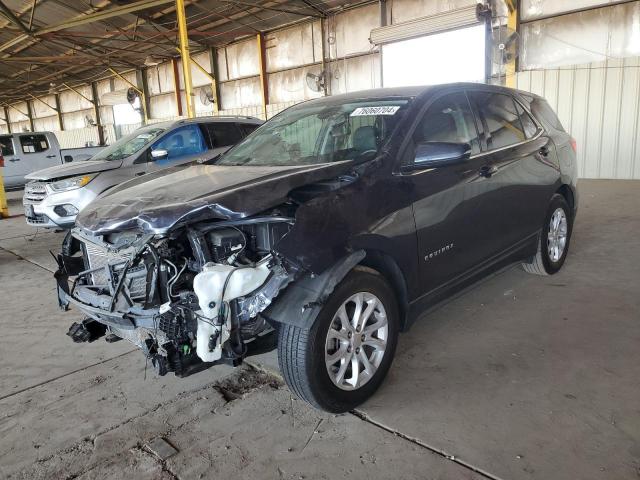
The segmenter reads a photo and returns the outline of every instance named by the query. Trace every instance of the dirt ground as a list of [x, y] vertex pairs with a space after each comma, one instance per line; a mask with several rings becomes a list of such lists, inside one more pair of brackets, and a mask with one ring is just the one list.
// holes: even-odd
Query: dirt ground
[[[64, 334], [79, 314], [57, 310], [52, 272], [56, 266], [49, 252], [58, 250], [62, 234], [27, 228], [22, 217], [0, 220], [0, 442], [0, 478], [23, 479], [190, 479], [194, 478], [307, 479], [375, 478], [424, 479], [640, 479], [640, 262], [640, 181], [585, 181], [580, 184], [581, 204], [567, 265], [556, 277], [534, 277], [515, 267], [486, 280], [426, 316], [401, 337], [392, 370], [378, 393], [358, 410], [344, 415], [323, 414], [300, 402], [280, 381], [274, 352], [250, 358], [241, 368], [217, 367], [184, 379], [156, 376], [141, 354], [126, 342], [75, 344]], [[12, 194], [11, 213], [20, 214], [19, 192]]]

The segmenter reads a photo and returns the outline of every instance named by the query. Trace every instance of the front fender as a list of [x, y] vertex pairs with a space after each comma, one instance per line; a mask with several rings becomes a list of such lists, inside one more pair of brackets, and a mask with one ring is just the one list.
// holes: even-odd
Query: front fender
[[283, 323], [306, 329], [311, 327], [328, 298], [338, 284], [355, 266], [359, 264], [366, 255], [364, 250], [358, 250], [342, 258], [332, 266], [319, 275], [308, 275], [292, 283], [278, 296], [276, 301], [261, 314], [272, 323]]

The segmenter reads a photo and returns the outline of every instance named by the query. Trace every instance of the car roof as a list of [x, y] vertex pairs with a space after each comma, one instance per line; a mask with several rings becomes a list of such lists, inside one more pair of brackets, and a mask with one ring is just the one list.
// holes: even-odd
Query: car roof
[[167, 123], [170, 125], [182, 125], [196, 123], [225, 123], [232, 122], [236, 123], [257, 124], [259, 125], [265, 122], [262, 120], [254, 117], [248, 116], [209, 116], [205, 117], [200, 117], [188, 119], [182, 119]]
[[370, 89], [323, 97], [303, 102], [296, 105], [322, 105], [329, 106], [338, 105], [354, 101], [369, 100], [378, 100], [396, 97], [403, 98], [411, 98], [428, 95], [430, 93], [435, 93], [444, 89], [455, 88], [462, 88], [487, 90], [505, 93], [518, 93], [532, 97], [539, 97], [536, 95], [528, 92], [500, 86], [481, 83], [465, 82], [458, 82], [456, 83], [440, 84], [424, 86], [395, 87]]

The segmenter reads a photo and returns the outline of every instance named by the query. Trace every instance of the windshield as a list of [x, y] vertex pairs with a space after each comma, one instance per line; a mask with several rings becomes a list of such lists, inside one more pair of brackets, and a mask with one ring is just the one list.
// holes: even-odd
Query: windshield
[[157, 127], [149, 127], [145, 128], [141, 128], [126, 136], [120, 139], [116, 142], [108, 147], [102, 150], [91, 159], [93, 160], [104, 160], [111, 161], [120, 160], [129, 156], [137, 152], [147, 145], [165, 131], [165, 128]]
[[218, 165], [295, 166], [350, 160], [360, 162], [374, 158], [389, 137], [403, 115], [410, 98], [394, 98], [382, 100], [358, 101], [336, 105], [302, 105], [287, 110], [268, 121], [239, 144], [214, 162]]

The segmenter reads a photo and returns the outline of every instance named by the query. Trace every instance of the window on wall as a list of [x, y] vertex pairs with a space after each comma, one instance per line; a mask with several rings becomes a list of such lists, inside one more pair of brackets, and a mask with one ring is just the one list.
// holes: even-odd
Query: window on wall
[[45, 135], [20, 135], [19, 138], [23, 153], [27, 154], [32, 153], [37, 153], [45, 151], [49, 148], [49, 146]]
[[429, 85], [462, 81], [482, 82], [486, 79], [485, 64], [485, 25], [469, 27], [392, 43], [383, 45], [382, 50], [383, 87], [389, 87]]

